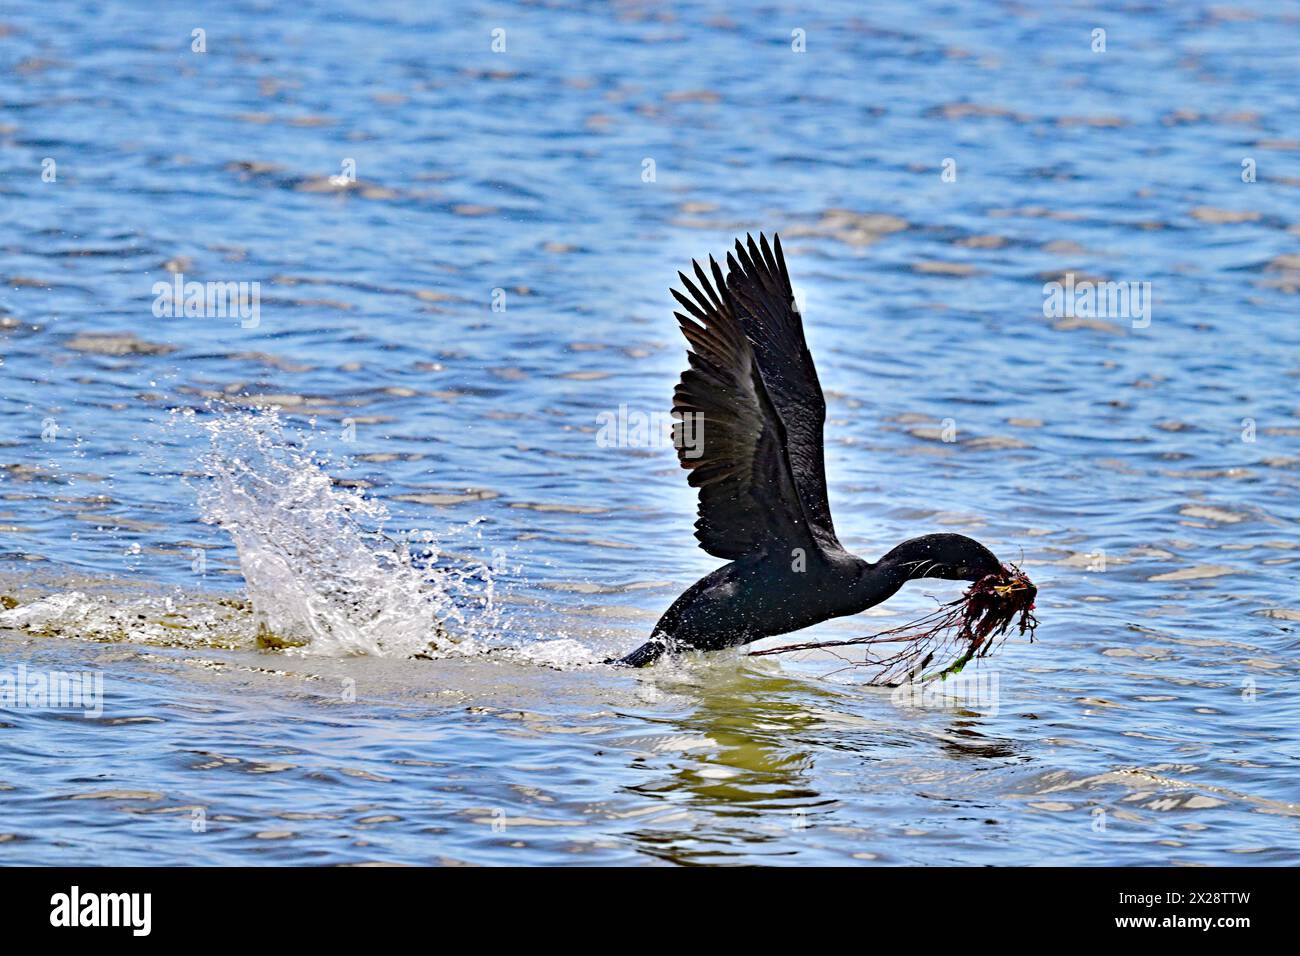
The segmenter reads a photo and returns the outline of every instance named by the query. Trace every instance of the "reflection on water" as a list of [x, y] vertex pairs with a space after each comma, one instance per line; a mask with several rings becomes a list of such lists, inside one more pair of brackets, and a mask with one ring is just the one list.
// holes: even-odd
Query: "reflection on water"
[[[17, 2], [0, 14], [0, 599], [0, 675], [102, 674], [101, 716], [22, 697], [0, 713], [0, 859], [5, 862], [826, 863], [1295, 863], [1298, 571], [1300, 181], [1295, 172], [1295, 15], [1270, 7], [964, 8], [933, 17], [909, 4], [777, 7], [757, 19], [697, 7], [582, 10], [512, 3], [481, 11], [344, 3], [327, 14], [247, 1], [182, 10]], [[693, 498], [667, 448], [599, 435], [610, 415], [663, 413], [684, 358], [666, 290], [677, 269], [758, 229], [781, 232], [828, 402], [827, 465], [835, 523], [847, 545], [872, 558], [922, 531], [963, 531], [1024, 566], [1040, 587], [1038, 644], [1011, 642], [979, 671], [997, 677], [994, 698], [918, 708], [814, 658], [697, 657], [633, 675], [593, 663], [636, 646], [674, 596], [717, 563], [693, 546]], [[212, 511], [209, 430], [219, 409], [279, 409], [285, 439], [243, 477], [272, 485]], [[257, 283], [256, 308], [157, 309], [157, 283]], [[926, 581], [870, 617], [830, 622], [807, 635], [844, 638], [904, 621], [953, 593]], [[1139, 309], [1064, 308], [1064, 288], [1140, 293]], [[431, 616], [452, 624], [460, 642], [407, 660]], [[392, 561], [412, 542], [416, 564]]]

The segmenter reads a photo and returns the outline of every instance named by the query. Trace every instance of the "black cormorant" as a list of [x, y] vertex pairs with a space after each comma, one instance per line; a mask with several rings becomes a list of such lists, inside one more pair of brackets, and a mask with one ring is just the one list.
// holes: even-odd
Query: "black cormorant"
[[[721, 649], [804, 628], [834, 617], [855, 614], [886, 600], [909, 580], [926, 577], [986, 583], [978, 601], [969, 600], [977, 588], [967, 592], [968, 615], [984, 614], [1014, 580], [1021, 585], [1013, 605], [1001, 600], [997, 615], [987, 615], [976, 648], [994, 624], [1006, 625], [1013, 612], [1032, 610], [1033, 586], [981, 544], [957, 533], [928, 534], [905, 541], [873, 563], [847, 552], [836, 537], [828, 502], [823, 450], [825, 403], [794, 299], [779, 237], [770, 245], [762, 233], [757, 244], [750, 236], [727, 255], [727, 276], [710, 256], [709, 272], [693, 262], [695, 281], [679, 272], [685, 291], [671, 290], [684, 312], [675, 313], [689, 345], [688, 364], [673, 395], [674, 438], [681, 466], [690, 470], [689, 483], [700, 492], [696, 536], [705, 551], [730, 562], [689, 587], [661, 617], [648, 642], [616, 663], [641, 667], [681, 648]], [[702, 442], [683, 441], [683, 427], [695, 428]]]

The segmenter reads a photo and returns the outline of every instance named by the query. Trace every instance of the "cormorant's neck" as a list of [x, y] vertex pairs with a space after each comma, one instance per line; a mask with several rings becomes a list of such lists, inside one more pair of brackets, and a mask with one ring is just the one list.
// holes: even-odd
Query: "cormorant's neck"
[[909, 578], [906, 569], [898, 563], [883, 559], [873, 563], [860, 559], [857, 577], [850, 589], [849, 603], [852, 608], [852, 613], [858, 613], [887, 600], [897, 592]]
[[857, 578], [851, 588], [851, 603], [860, 611], [885, 601], [895, 593], [909, 580], [923, 578], [937, 578], [951, 580], [977, 581], [987, 575], [1002, 572], [1001, 563], [987, 548], [970, 538], [955, 534], [932, 534], [911, 539], [900, 544], [875, 563], [860, 561]]

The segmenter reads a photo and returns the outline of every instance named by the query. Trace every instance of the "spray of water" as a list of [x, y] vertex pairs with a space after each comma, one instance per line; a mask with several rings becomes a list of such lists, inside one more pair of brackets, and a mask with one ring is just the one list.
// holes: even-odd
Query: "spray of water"
[[[262, 643], [328, 655], [440, 656], [451, 653], [476, 653], [500, 630], [492, 569], [485, 564], [451, 568], [441, 561], [431, 533], [391, 532], [390, 514], [382, 502], [336, 484], [326, 468], [343, 466], [318, 449], [312, 430], [290, 430], [274, 412], [220, 412], [205, 422], [209, 447], [203, 458], [203, 480], [194, 483], [204, 521], [222, 527], [233, 540]], [[423, 542], [414, 556], [408, 541]]]
[[190, 594], [178, 588], [174, 594], [88, 593], [77, 590], [49, 595], [9, 610], [0, 610], [0, 626], [36, 633], [168, 646], [246, 648], [253, 645], [301, 654], [415, 657], [476, 656], [565, 670], [595, 665], [610, 655], [560, 633], [528, 634], [516, 627], [508, 637], [496, 590], [504, 561], [497, 556], [492, 564], [452, 559], [438, 550], [439, 539], [463, 553], [482, 547], [477, 522], [430, 531], [396, 530], [383, 502], [339, 485], [330, 476], [349, 467], [345, 460], [326, 454], [320, 432], [290, 426], [272, 411], [251, 412], [214, 404], [207, 416], [185, 408], [174, 413], [169, 427], [197, 433], [203, 447], [200, 473], [189, 480], [204, 520], [230, 534], [247, 591], [245, 600]]

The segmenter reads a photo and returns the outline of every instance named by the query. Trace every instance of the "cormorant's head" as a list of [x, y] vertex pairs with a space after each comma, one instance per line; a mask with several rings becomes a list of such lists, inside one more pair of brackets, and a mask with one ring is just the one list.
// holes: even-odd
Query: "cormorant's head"
[[936, 533], [911, 539], [900, 544], [883, 557], [879, 564], [902, 574], [904, 580], [919, 578], [938, 578], [952, 580], [976, 581], [990, 574], [1001, 575], [1005, 573], [1003, 565], [989, 549], [973, 539], [960, 534]]

